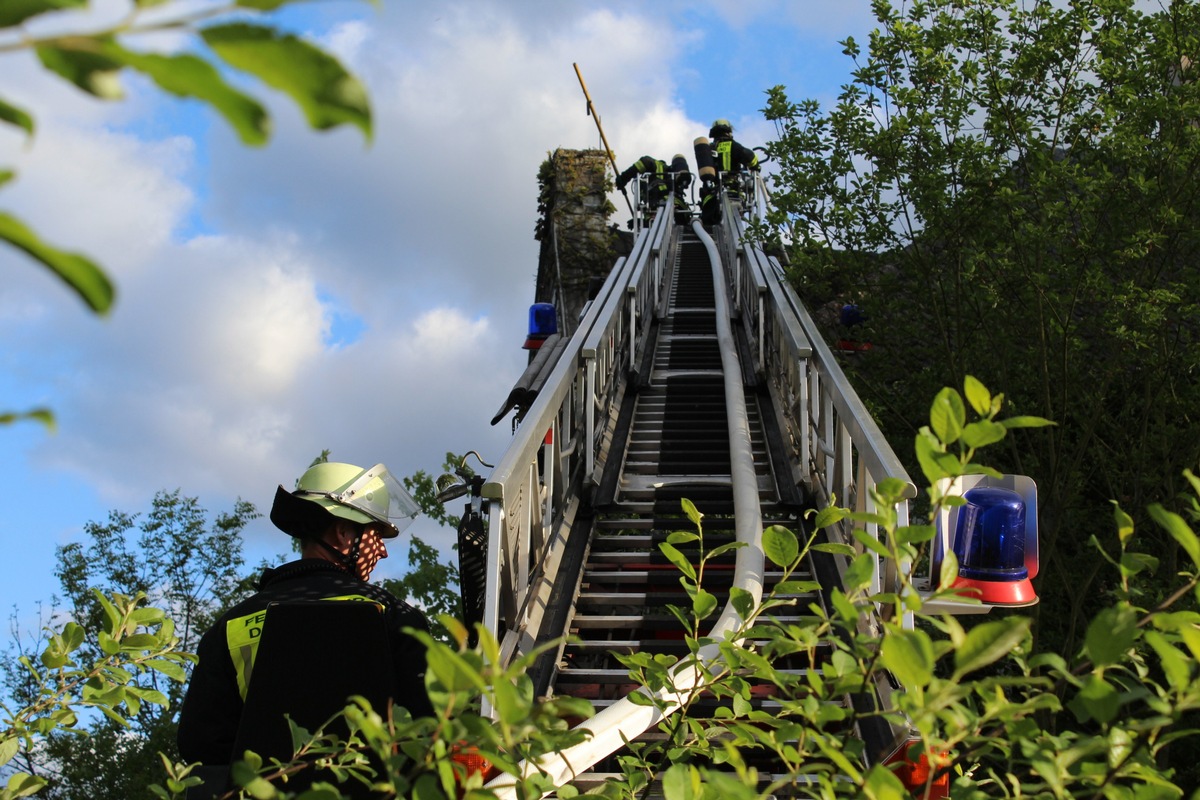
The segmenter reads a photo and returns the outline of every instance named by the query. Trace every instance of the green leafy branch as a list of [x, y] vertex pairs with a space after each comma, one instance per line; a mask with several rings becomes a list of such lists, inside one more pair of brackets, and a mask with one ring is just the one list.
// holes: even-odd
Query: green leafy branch
[[[271, 134], [271, 119], [263, 103], [234, 85], [246, 75], [289, 97], [300, 108], [311, 128], [322, 131], [347, 124], [358, 128], [369, 142], [372, 132], [372, 118], [368, 94], [360, 80], [348, 72], [335, 57], [309, 41], [253, 19], [252, 14], [276, 10], [300, 0], [239, 0], [207, 7], [167, 0], [134, 0], [132, 11], [116, 24], [99, 30], [37, 35], [26, 26], [61, 13], [86, 9], [89, 0], [6, 0], [0, 7], [0, 55], [22, 50], [34, 52], [47, 72], [100, 100], [120, 100], [124, 95], [121, 80], [123, 73], [138, 73], [168, 94], [201, 102], [216, 111], [248, 146], [264, 146]], [[62, 281], [94, 314], [107, 315], [114, 305], [117, 290], [102, 266], [87, 256], [47, 242], [17, 216], [0, 209], [0, 240], [24, 254]], [[193, 52], [157, 53], [127, 46], [128, 40], [166, 31], [189, 34]], [[37, 127], [33, 113], [0, 96], [0, 125], [14, 126], [32, 138]], [[20, 419], [52, 420], [47, 411], [0, 415], [0, 425]], [[0, 188], [15, 179], [15, 171], [0, 164]]]
[[[135, 674], [154, 672], [181, 683], [186, 679], [184, 663], [194, 658], [179, 651], [173, 623], [162, 609], [143, 606], [145, 596], [107, 595], [97, 591], [95, 595], [104, 612], [104, 619], [91, 644], [103, 656], [91, 663], [81, 663], [82, 650], [88, 641], [88, 631], [72, 620], [58, 631], [47, 631], [47, 642], [37, 661], [25, 655], [19, 659], [31, 682], [35, 699], [23, 708], [13, 710], [1, 705], [4, 729], [0, 732], [0, 767], [11, 761], [20, 752], [32, 748], [37, 740], [59, 730], [75, 731], [81, 709], [96, 709], [120, 725], [128, 727], [130, 717], [137, 715], [144, 702], [165, 707], [169, 699], [161, 691], [133, 684]], [[6, 786], [0, 789], [0, 800], [24, 797], [39, 791], [47, 782], [39, 776], [19, 771], [11, 775]]]

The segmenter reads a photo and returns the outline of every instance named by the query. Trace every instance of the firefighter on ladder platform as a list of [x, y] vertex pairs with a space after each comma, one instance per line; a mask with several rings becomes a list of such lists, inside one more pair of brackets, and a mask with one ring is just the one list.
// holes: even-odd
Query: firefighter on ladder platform
[[647, 156], [642, 156], [617, 176], [615, 184], [617, 189], [623, 192], [626, 185], [640, 175], [648, 175], [646, 205], [652, 212], [674, 190], [674, 214], [677, 222], [686, 222], [691, 217], [691, 208], [686, 196], [686, 190], [691, 186], [692, 176], [686, 158], [681, 154], [675, 154], [670, 163]]
[[709, 225], [719, 222], [721, 217], [720, 203], [718, 193], [718, 180], [734, 198], [740, 196], [742, 174], [746, 171], [758, 171], [759, 165], [756, 153], [733, 139], [733, 127], [729, 120], [723, 118], [713, 121], [708, 138], [700, 137], [695, 140], [694, 145], [698, 168], [702, 183], [700, 194], [701, 219], [704, 224]]

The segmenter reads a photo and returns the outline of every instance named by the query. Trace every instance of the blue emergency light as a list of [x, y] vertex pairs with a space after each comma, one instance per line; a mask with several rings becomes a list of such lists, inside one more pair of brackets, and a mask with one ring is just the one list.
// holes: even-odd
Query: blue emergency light
[[528, 333], [523, 349], [532, 350], [538, 349], [547, 338], [558, 331], [555, 305], [548, 303], [536, 303], [531, 305], [529, 310]]
[[965, 504], [958, 509], [952, 547], [959, 563], [959, 574], [955, 587], [987, 604], [1016, 606], [1036, 603], [1038, 599], [1031, 582], [1038, 569], [1036, 534], [1036, 494], [1032, 495], [1034, 507], [1030, 510], [1022, 493], [1013, 488], [994, 485], [979, 485], [964, 493]]

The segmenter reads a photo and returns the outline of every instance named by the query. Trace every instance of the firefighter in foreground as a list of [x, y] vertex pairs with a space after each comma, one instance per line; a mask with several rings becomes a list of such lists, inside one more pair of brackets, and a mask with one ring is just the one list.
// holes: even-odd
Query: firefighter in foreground
[[[257, 649], [257, 634], [247, 635], [272, 602], [328, 599], [375, 602], [384, 609], [395, 671], [394, 703], [407, 709], [415, 717], [432, 715], [432, 708], [424, 689], [425, 654], [423, 645], [401, 628], [429, 630], [425, 615], [380, 587], [367, 582], [377, 562], [388, 555], [384, 540], [396, 538], [420, 512], [417, 504], [381, 463], [367, 470], [350, 464], [328, 462], [315, 464], [300, 477], [293, 492], [278, 487], [269, 519], [279, 528], [299, 540], [301, 559], [264, 571], [255, 594], [226, 612], [204, 635], [198, 647], [198, 657], [181, 711], [178, 732], [179, 752], [185, 761], [224, 766], [242, 755], [232, 753]], [[321, 675], [312, 675], [314, 689], [320, 688]]]
[[647, 156], [643, 156], [618, 175], [615, 182], [616, 188], [623, 192], [626, 185], [640, 174], [649, 174], [647, 203], [650, 209], [656, 208], [674, 190], [674, 214], [677, 222], [685, 222], [691, 217], [691, 209], [686, 197], [686, 190], [691, 186], [692, 176], [686, 158], [681, 154], [675, 154], [670, 163]]

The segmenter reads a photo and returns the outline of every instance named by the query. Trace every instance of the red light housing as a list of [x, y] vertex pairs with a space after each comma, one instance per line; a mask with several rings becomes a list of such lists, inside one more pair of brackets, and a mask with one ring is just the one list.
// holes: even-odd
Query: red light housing
[[919, 750], [920, 744], [919, 740], [910, 740], [885, 761], [885, 765], [891, 768], [907, 790], [918, 800], [944, 800], [949, 797], [950, 777], [948, 772], [937, 773], [937, 768], [930, 764], [927, 754]]

